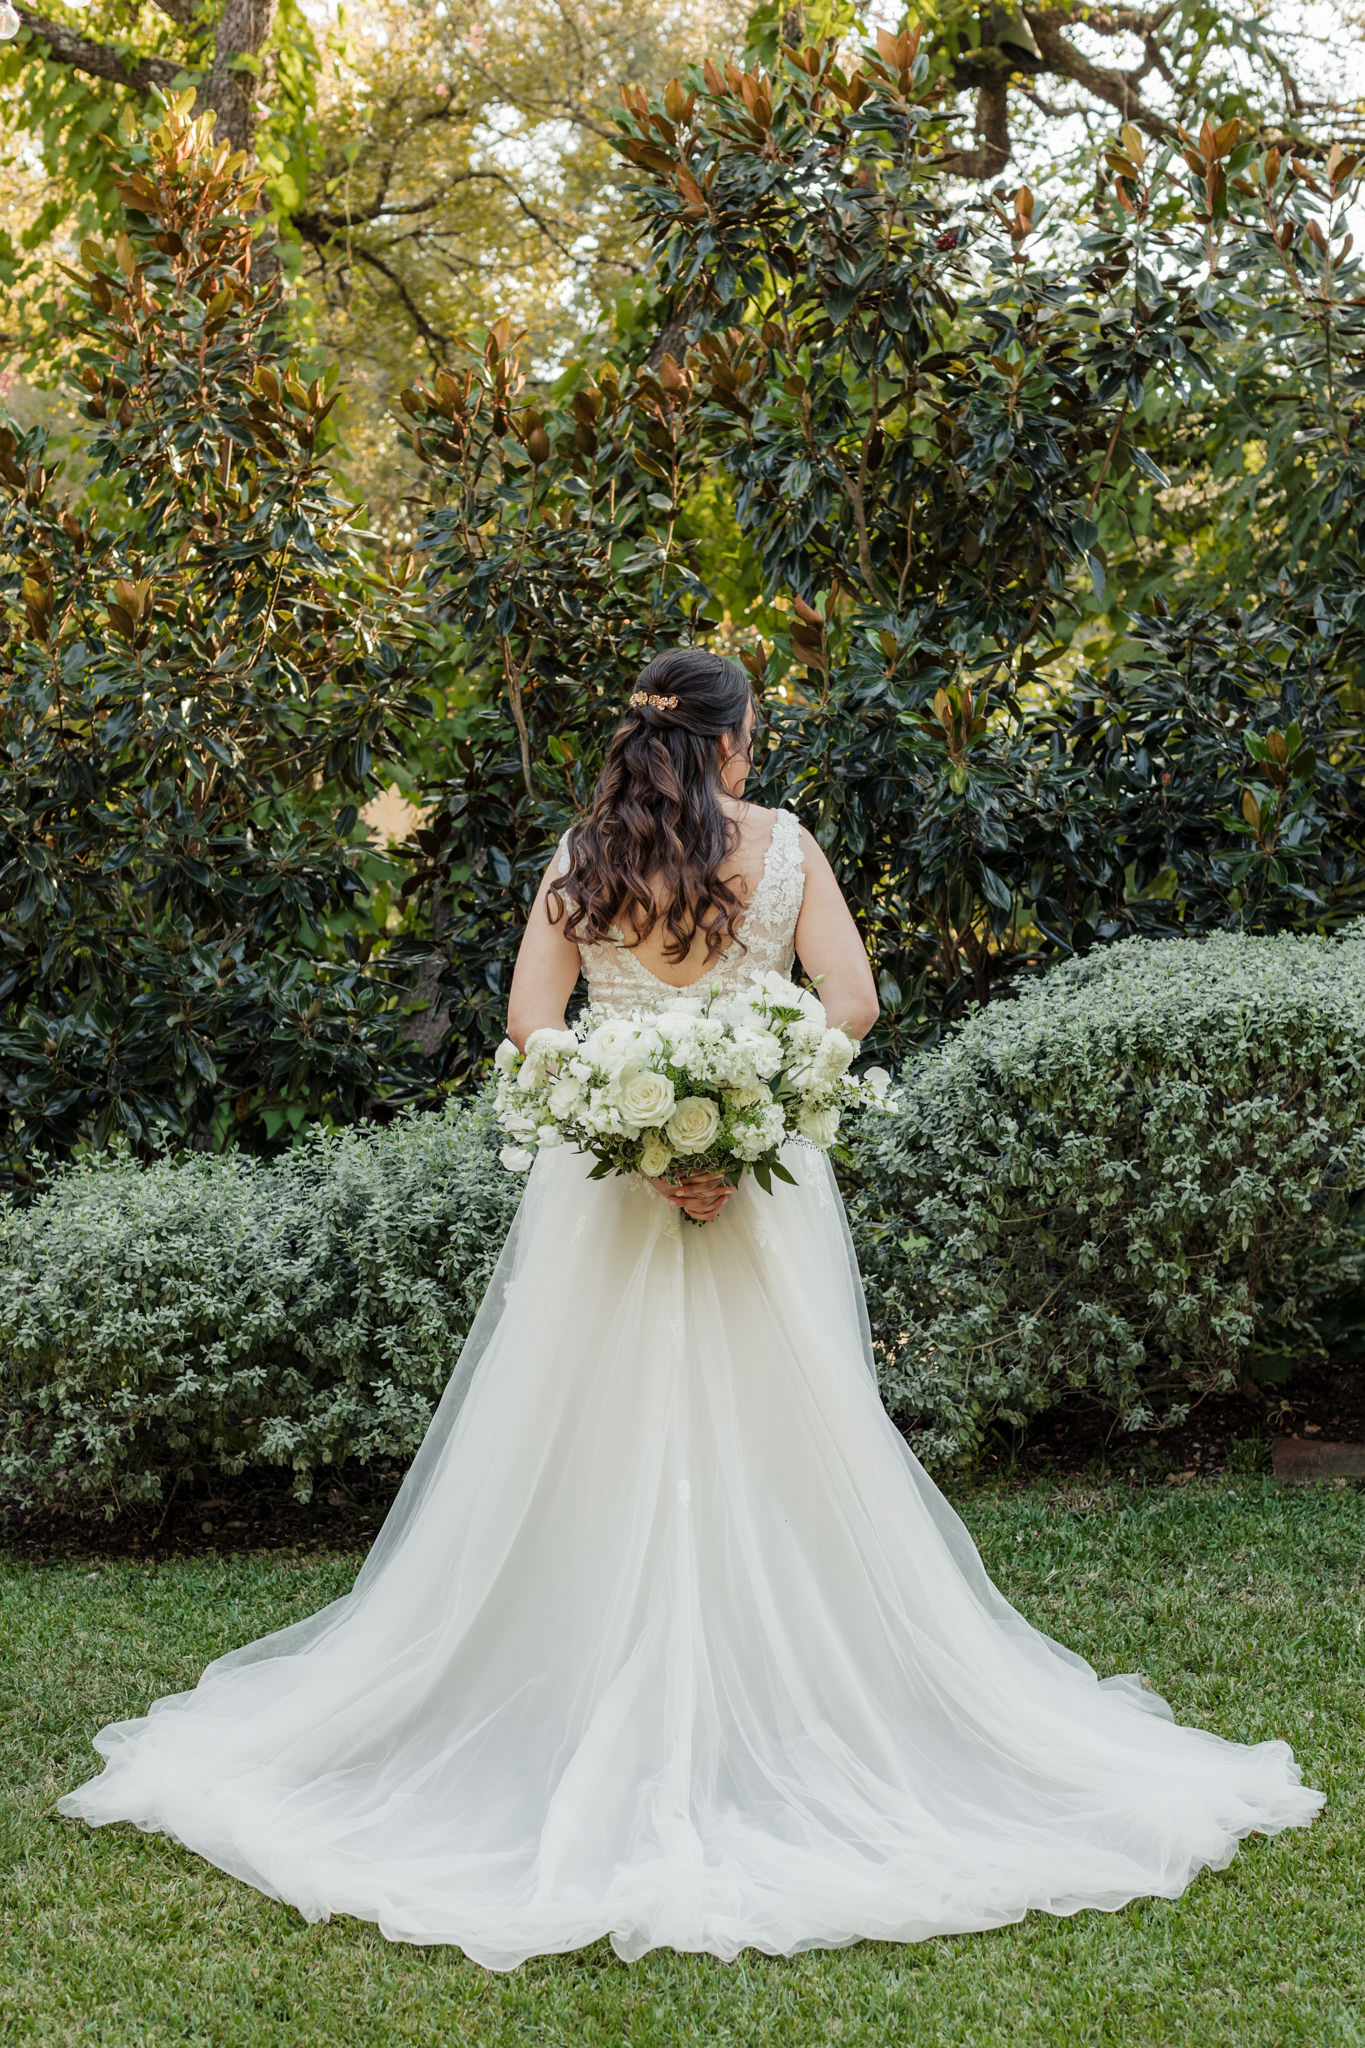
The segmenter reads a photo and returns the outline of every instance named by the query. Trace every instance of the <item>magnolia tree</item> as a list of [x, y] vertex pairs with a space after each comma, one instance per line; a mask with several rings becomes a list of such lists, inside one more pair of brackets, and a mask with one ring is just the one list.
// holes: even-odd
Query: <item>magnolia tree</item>
[[252, 268], [252, 192], [241, 185], [241, 165], [182, 104], [124, 155], [120, 183], [127, 224], [109, 247], [86, 243], [76, 284], [84, 311], [76, 372], [90, 431], [79, 483], [53, 472], [41, 432], [0, 425], [0, 936], [0, 1142], [14, 1167], [34, 1154], [123, 1135], [137, 1146], [221, 1143], [230, 1129], [258, 1145], [321, 1113], [356, 1114], [386, 1061], [385, 994], [365, 971], [353, 927], [368, 884], [357, 812], [423, 701], [414, 696], [415, 608], [402, 584], [384, 584], [363, 558], [323, 467], [329, 389], [302, 381], [290, 358], [274, 281], [261, 285]]
[[[1039, 207], [1027, 188], [951, 208], [941, 178], [942, 114], [929, 57], [910, 33], [882, 36], [851, 65], [832, 41], [783, 53], [775, 71], [708, 64], [655, 99], [627, 90], [621, 140], [655, 258], [649, 285], [674, 311], [650, 356], [569, 374], [550, 405], [522, 406], [505, 332], [474, 371], [406, 398], [438, 504], [425, 534], [437, 600], [462, 629], [491, 706], [421, 848], [437, 954], [458, 987], [443, 1056], [457, 1065], [472, 1056], [471, 1011], [491, 1022], [505, 985], [507, 892], [524, 907], [555, 833], [588, 789], [630, 667], [667, 639], [706, 636], [718, 619], [677, 536], [720, 479], [777, 632], [744, 652], [766, 692], [765, 795], [794, 805], [834, 858], [880, 969], [884, 1048], [901, 1053], [1025, 966], [1129, 932], [1337, 923], [1362, 907], [1358, 589], [1352, 521], [1362, 346], [1357, 267], [1339, 229], [1359, 174], [1338, 150], [1320, 174], [1245, 140], [1235, 119], [1152, 159], [1133, 125], [1109, 149], [1110, 192], [1073, 263], [1035, 257]], [[1294, 498], [1263, 588], [1216, 607], [1156, 597], [1087, 668], [1077, 627], [1102, 623], [1116, 565], [1131, 579], [1135, 527], [1171, 494], [1162, 461], [1182, 407], [1218, 403], [1258, 365], [1264, 382], [1278, 364], [1276, 488]], [[1334, 419], [1308, 446], [1279, 421]]]

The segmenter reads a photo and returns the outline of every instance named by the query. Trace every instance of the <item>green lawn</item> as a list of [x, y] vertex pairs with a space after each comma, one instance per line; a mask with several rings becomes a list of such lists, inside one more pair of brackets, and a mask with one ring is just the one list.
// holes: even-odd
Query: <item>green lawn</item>
[[1185, 1717], [1241, 1739], [1288, 1736], [1330, 1806], [1313, 1830], [1247, 1844], [1228, 1872], [1202, 1875], [1185, 1898], [905, 1948], [877, 1945], [786, 1960], [749, 1955], [735, 1965], [659, 1952], [625, 1967], [604, 1944], [575, 1957], [537, 1960], [510, 1977], [490, 1977], [452, 1951], [390, 1947], [366, 1924], [308, 1925], [161, 1839], [123, 1828], [94, 1832], [52, 1815], [55, 1796], [88, 1772], [88, 1736], [106, 1719], [140, 1712], [154, 1695], [190, 1685], [211, 1655], [311, 1610], [346, 1587], [355, 1559], [269, 1555], [163, 1563], [6, 1564], [0, 1572], [5, 1795], [0, 2041], [261, 2048], [261, 2044], [631, 2044], [734, 2044], [739, 2048], [964, 2044], [965, 2048], [1101, 2043], [1365, 2048], [1365, 1719], [1365, 1493], [1348, 1489], [1281, 1492], [1260, 1478], [1134, 1493], [1111, 1487], [970, 1495], [965, 1511], [997, 1580], [1030, 1617], [1108, 1670], [1142, 1669]]

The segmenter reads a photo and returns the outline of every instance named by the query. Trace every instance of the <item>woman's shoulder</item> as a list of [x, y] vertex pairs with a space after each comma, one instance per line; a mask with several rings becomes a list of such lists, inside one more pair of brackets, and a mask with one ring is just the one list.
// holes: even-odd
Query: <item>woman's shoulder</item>
[[771, 831], [784, 828], [804, 830], [793, 812], [779, 806], [763, 805], [744, 799], [738, 804], [737, 817], [742, 825], [753, 830], [756, 836], [762, 837]]

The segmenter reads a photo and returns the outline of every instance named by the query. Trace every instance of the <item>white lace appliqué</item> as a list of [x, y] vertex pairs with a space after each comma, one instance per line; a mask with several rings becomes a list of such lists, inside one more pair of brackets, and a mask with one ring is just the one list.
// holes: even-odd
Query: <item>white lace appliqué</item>
[[[730, 944], [717, 963], [684, 990], [665, 982], [643, 965], [636, 950], [615, 938], [579, 948], [591, 1003], [602, 1010], [619, 1013], [664, 1007], [680, 993], [705, 993], [717, 985], [728, 994], [761, 972], [790, 973], [794, 957], [794, 937], [804, 895], [805, 873], [798, 819], [789, 811], [777, 810], [761, 876], [751, 896], [740, 927], [741, 943]], [[558, 873], [569, 872], [568, 833], [559, 844]]]

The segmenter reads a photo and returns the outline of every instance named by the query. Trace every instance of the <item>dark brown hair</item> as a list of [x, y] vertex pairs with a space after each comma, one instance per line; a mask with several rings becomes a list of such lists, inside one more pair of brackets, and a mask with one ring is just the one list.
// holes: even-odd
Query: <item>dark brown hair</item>
[[665, 959], [680, 964], [699, 932], [704, 934], [708, 961], [737, 937], [746, 902], [722, 877], [721, 869], [735, 852], [740, 828], [720, 807], [721, 769], [718, 740], [740, 737], [753, 690], [741, 665], [692, 646], [659, 654], [642, 670], [630, 694], [676, 700], [672, 704], [632, 703], [614, 735], [588, 817], [573, 828], [569, 844], [570, 870], [551, 883], [547, 907], [552, 922], [563, 916], [566, 936], [580, 944], [599, 943], [618, 925], [628, 943], [638, 944], [660, 922], [666, 927]]

